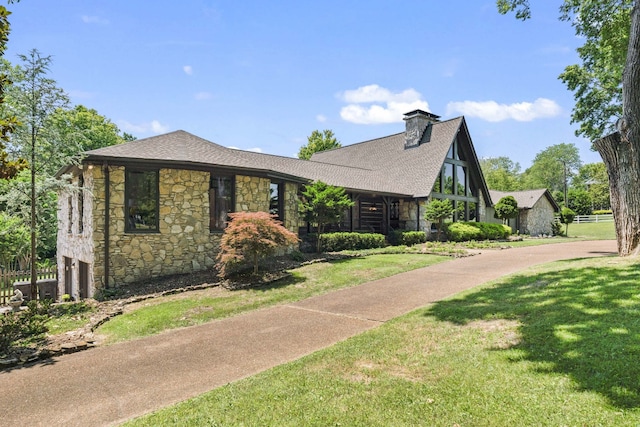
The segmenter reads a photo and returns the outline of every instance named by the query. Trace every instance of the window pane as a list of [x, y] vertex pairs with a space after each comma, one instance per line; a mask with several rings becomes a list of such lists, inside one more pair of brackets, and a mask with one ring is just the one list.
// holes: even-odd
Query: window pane
[[280, 184], [272, 182], [270, 185], [270, 198], [269, 213], [272, 215], [276, 215], [279, 220], [280, 218], [280, 205], [279, 200], [280, 188]]
[[233, 212], [233, 177], [227, 176], [211, 176], [210, 185], [210, 230], [221, 230], [225, 228], [228, 220], [228, 214]]
[[465, 196], [466, 194], [466, 170], [464, 166], [456, 166], [456, 182], [457, 180], [456, 187], [456, 194], [458, 195]]
[[447, 154], [447, 158], [452, 159], [454, 158], [454, 144], [452, 144], [449, 149], [448, 153]]
[[128, 220], [128, 230], [138, 230], [153, 231], [158, 229], [157, 213], [158, 193], [158, 171], [127, 171], [126, 177], [127, 197], [127, 203], [126, 207]]
[[434, 184], [434, 186], [432, 190], [433, 192], [440, 193], [442, 192], [441, 185], [441, 174], [439, 174]]
[[453, 170], [453, 164], [445, 163], [443, 167], [444, 171], [443, 194], [453, 194], [454, 189]]

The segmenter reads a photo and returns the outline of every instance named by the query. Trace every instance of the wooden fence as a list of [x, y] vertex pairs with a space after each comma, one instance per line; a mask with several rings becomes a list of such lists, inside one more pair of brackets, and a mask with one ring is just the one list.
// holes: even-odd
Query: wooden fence
[[[0, 305], [5, 305], [13, 294], [13, 282], [22, 281], [30, 280], [31, 275], [30, 271], [21, 271], [0, 269]], [[38, 279], [53, 279], [57, 278], [57, 266], [53, 266], [46, 268], [37, 270], [37, 275]]]

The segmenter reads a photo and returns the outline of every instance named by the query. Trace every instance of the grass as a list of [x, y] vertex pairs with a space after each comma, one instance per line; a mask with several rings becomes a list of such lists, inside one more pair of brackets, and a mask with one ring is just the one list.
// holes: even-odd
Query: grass
[[640, 292], [636, 283], [640, 267], [634, 260], [612, 258], [560, 262], [538, 267], [442, 301], [389, 322], [378, 328], [296, 361], [214, 390], [203, 395], [130, 422], [129, 426], [174, 425], [189, 426], [210, 425], [267, 425], [290, 426], [304, 425], [403, 426], [423, 425], [438, 426], [596, 426], [600, 425], [639, 426], [640, 420]]
[[271, 305], [299, 300], [334, 290], [357, 285], [365, 282], [434, 264], [450, 258], [420, 254], [381, 254], [379, 255], [345, 259], [328, 263], [315, 263], [293, 270], [291, 276], [266, 286], [232, 291], [217, 288], [212, 291], [195, 291], [176, 297], [167, 297], [149, 301], [143, 307], [114, 318], [100, 327], [97, 332], [107, 337], [105, 342], [110, 343], [139, 338], [159, 333], [165, 330], [194, 325]]

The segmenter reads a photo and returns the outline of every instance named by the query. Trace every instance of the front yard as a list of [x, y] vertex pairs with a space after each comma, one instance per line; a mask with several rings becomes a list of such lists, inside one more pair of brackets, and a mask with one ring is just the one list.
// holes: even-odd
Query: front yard
[[268, 425], [291, 426], [306, 425], [429, 426], [596, 426], [600, 425], [635, 426], [640, 424], [640, 298], [637, 285], [637, 265], [634, 260], [610, 258], [558, 262], [534, 268], [418, 310], [375, 329], [299, 360], [232, 384], [128, 423], [132, 426], [161, 425]]

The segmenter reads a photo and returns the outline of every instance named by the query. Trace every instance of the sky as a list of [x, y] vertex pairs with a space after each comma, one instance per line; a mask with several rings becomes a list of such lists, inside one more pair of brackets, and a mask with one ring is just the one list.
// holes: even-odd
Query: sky
[[375, 0], [276, 1], [142, 0], [26, 0], [5, 6], [11, 11], [11, 31], [5, 57], [15, 65], [20, 63], [18, 56], [35, 49], [52, 59], [49, 75], [69, 96], [73, 105], [81, 104], [109, 118], [123, 131], [142, 138], [181, 129], [226, 147], [294, 157], [313, 130], [331, 129], [343, 146], [404, 131], [403, 114], [419, 108], [440, 116], [442, 121], [464, 115], [478, 158], [506, 156], [526, 169], [541, 150], [563, 142], [577, 145], [583, 164], [602, 161], [586, 139], [575, 137], [576, 124], [570, 124], [574, 98], [558, 77], [566, 66], [580, 62], [575, 50], [582, 44], [569, 23], [558, 20], [560, 1], [532, 1], [533, 18], [525, 22], [498, 14], [494, 0], [405, 1]]

